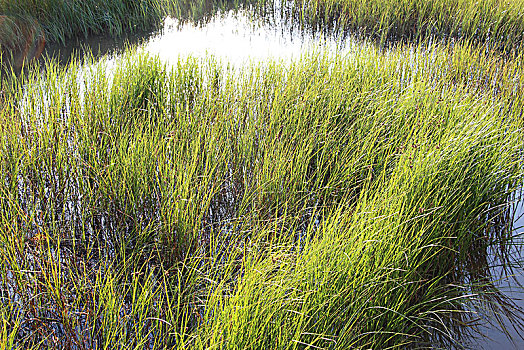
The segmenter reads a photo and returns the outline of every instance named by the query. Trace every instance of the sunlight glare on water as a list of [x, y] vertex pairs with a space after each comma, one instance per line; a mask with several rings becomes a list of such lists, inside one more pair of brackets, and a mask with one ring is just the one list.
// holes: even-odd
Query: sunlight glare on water
[[157, 54], [162, 60], [169, 62], [176, 61], [179, 56], [197, 56], [212, 55], [226, 60], [232, 63], [244, 63], [248, 61], [275, 58], [288, 59], [299, 56], [309, 49], [321, 47], [332, 51], [344, 49], [348, 43], [338, 39], [336, 35], [324, 36], [320, 33], [311, 31], [305, 31], [287, 26], [283, 22], [276, 19], [269, 23], [253, 18], [245, 11], [230, 11], [226, 13], [220, 13], [212, 17], [208, 23], [196, 24], [192, 22], [180, 23], [177, 19], [169, 18], [165, 21], [164, 26], [160, 33], [151, 37], [143, 46], [145, 50], [153, 54]]

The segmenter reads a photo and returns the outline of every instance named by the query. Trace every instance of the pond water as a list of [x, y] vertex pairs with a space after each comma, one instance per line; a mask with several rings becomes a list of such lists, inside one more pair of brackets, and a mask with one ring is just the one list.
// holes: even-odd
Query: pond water
[[58, 45], [49, 46], [43, 54], [52, 57], [57, 57], [61, 63], [66, 63], [72, 58], [74, 53], [82, 55], [87, 52], [93, 52], [95, 56], [109, 55], [113, 57], [118, 56], [128, 45], [137, 46], [169, 63], [174, 63], [182, 56], [212, 56], [233, 64], [244, 64], [248, 62], [276, 59], [286, 60], [298, 57], [308, 50], [326, 49], [333, 52], [343, 52], [359, 44], [357, 40], [333, 28], [328, 33], [316, 31], [310, 28], [288, 25], [281, 11], [275, 10], [273, 14], [263, 19], [254, 17], [252, 11], [246, 10], [219, 11], [208, 19], [199, 22], [183, 21], [167, 17], [161, 29], [157, 31], [125, 36], [118, 39], [100, 36], [74, 42], [65, 47]]
[[[495, 285], [508, 296], [509, 296], [517, 309], [524, 310], [524, 255], [522, 251], [522, 247], [523, 243], [522, 238], [524, 234], [524, 201], [521, 199], [513, 209], [515, 213], [514, 222], [515, 237], [518, 237], [518, 244], [509, 253], [514, 263], [511, 271], [504, 270], [500, 265], [494, 267], [494, 275], [501, 279], [495, 281]], [[524, 349], [524, 330], [516, 328], [509, 322], [507, 316], [501, 315], [500, 321], [506, 329], [507, 333], [511, 335], [510, 339], [498, 324], [496, 327], [483, 327], [482, 330], [485, 338], [474, 344], [479, 348], [490, 350], [498, 350], [502, 349], [515, 350]]]
[[[173, 63], [181, 56], [202, 56], [211, 55], [228, 62], [241, 65], [250, 62], [270, 59], [281, 59], [286, 60], [299, 57], [308, 49], [326, 48], [335, 52], [347, 51], [359, 45], [359, 41], [334, 29], [328, 33], [316, 31], [310, 28], [289, 25], [280, 11], [274, 11], [273, 15], [263, 19], [254, 17], [251, 11], [247, 10], [217, 12], [206, 20], [197, 23], [168, 18], [160, 30], [132, 35], [117, 39], [105, 37], [92, 37], [72, 43], [65, 47], [58, 45], [48, 46], [44, 55], [57, 58], [63, 65], [71, 60], [73, 54], [80, 56], [87, 52], [92, 52], [97, 57], [108, 55], [116, 59], [129, 45], [136, 46], [152, 54], [157, 55], [164, 61]], [[514, 338], [509, 340], [505, 332], [495, 327], [486, 327], [482, 329], [486, 337], [466, 346], [473, 348], [496, 349], [524, 349], [524, 340], [518, 335], [518, 331], [509, 326], [506, 331]], [[510, 296], [519, 309], [524, 310], [524, 289], [518, 286], [519, 283], [524, 285], [524, 271], [521, 265], [514, 268], [514, 278], [507, 278], [501, 269], [494, 269], [503, 277], [495, 283]], [[519, 231], [524, 231], [524, 202], [518, 205], [515, 225]], [[514, 251], [515, 259], [520, 261], [523, 257], [520, 251]]]

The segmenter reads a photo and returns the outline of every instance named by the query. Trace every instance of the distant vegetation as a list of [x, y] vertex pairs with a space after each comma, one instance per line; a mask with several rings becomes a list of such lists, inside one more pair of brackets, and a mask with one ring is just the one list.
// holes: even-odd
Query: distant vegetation
[[291, 3], [294, 12], [301, 21], [317, 26], [328, 26], [335, 25], [341, 28], [363, 33], [379, 39], [383, 42], [390, 40], [399, 41], [423, 40], [432, 37], [442, 40], [455, 39], [465, 39], [483, 43], [489, 42], [493, 47], [506, 50], [510, 49], [521, 48], [524, 37], [524, 0], [484, 0], [480, 1], [470, 0], [370, 0], [366, 1], [356, 0], [284, 0], [283, 3]]
[[18, 18], [27, 18], [38, 21], [44, 29], [49, 42], [58, 42], [65, 43], [68, 39], [87, 36], [92, 34], [118, 36], [128, 33], [139, 31], [149, 31], [158, 27], [167, 15], [189, 19], [198, 19], [214, 13], [219, 9], [232, 8], [238, 8], [245, 4], [258, 2], [260, 0], [198, 0], [194, 1], [184, 0], [0, 0], [0, 14], [7, 15]]
[[424, 0], [420, 1], [402, 0], [389, 1], [379, 0], [362, 1], [352, 0], [204, 0], [191, 1], [183, 0], [0, 0], [0, 14], [28, 17], [38, 20], [44, 28], [49, 41], [65, 42], [69, 38], [94, 34], [107, 34], [118, 36], [128, 32], [150, 30], [158, 26], [164, 17], [169, 15], [184, 19], [199, 19], [213, 14], [219, 9], [237, 9], [243, 6], [253, 6], [261, 10], [280, 10], [291, 16], [289, 20], [298, 21], [320, 28], [333, 26], [370, 36], [383, 42], [421, 40], [431, 37], [443, 40], [452, 38], [465, 39], [479, 43], [489, 42], [492, 46], [506, 50], [519, 48], [524, 38], [524, 0]]
[[100, 34], [121, 35], [126, 32], [131, 32], [139, 30], [148, 30], [158, 25], [166, 15], [171, 12], [173, 0], [0, 0], [0, 13], [12, 16], [37, 19], [44, 29], [49, 42], [62, 42], [73, 37], [84, 36], [91, 34]]

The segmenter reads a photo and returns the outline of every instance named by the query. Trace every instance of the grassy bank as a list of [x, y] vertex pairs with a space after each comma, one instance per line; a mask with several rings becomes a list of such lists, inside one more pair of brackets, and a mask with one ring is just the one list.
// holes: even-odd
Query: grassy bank
[[110, 1], [92, 0], [46, 0], [42, 1], [28, 0], [0, 0], [0, 14], [39, 21], [49, 41], [63, 43], [72, 38], [94, 34], [107, 34], [115, 36], [138, 31], [148, 31], [157, 27], [165, 16], [170, 15], [182, 19], [198, 20], [211, 16], [220, 9], [235, 9], [248, 6], [252, 6], [267, 10], [279, 10], [291, 20], [298, 21], [316, 28], [336, 27], [380, 39], [383, 43], [391, 41], [421, 41], [430, 37], [448, 41], [450, 38], [463, 39], [482, 44], [489, 43], [493, 47], [504, 50], [520, 49], [524, 31], [524, 15], [522, 8], [524, 4], [523, 0], [488, 0], [479, 2], [471, 0], [435, 1], [416, 1], [402, 0], [390, 1], [374, 0], [370, 1], [340, 0], [283, 0], [279, 1], [259, 0], [201, 0], [197, 1], [177, 0], [141, 0], [137, 1], [115, 0]]
[[237, 72], [211, 59], [186, 59], [171, 68], [143, 54], [128, 54], [109, 73], [103, 64], [71, 64], [66, 72], [51, 62], [42, 73], [33, 71], [18, 78], [3, 77], [0, 105], [0, 175], [0, 343], [9, 348], [218, 348], [222, 349], [383, 348], [457, 345], [475, 327], [463, 327], [488, 306], [497, 311], [507, 310], [489, 279], [489, 248], [502, 254], [511, 242], [507, 202], [522, 181], [521, 163], [522, 57], [509, 60], [465, 44], [451, 48], [436, 46], [380, 51], [364, 44], [346, 57], [312, 54], [290, 64], [274, 62], [248, 66]]
[[218, 10], [237, 9], [245, 5], [256, 3], [256, 0], [201, 0], [197, 1], [179, 0], [112, 0], [108, 1], [96, 0], [0, 0], [0, 15], [6, 15], [12, 18], [20, 18], [26, 20], [38, 22], [50, 43], [65, 43], [69, 40], [94, 35], [107, 35], [117, 37], [127, 34], [138, 32], [149, 32], [159, 28], [165, 16], [172, 16], [185, 20], [198, 20], [214, 15]]
[[420, 1], [400, 0], [391, 1], [375, 0], [368, 1], [346, 0], [292, 0], [282, 2], [290, 7], [297, 20], [317, 26], [330, 26], [334, 24], [340, 28], [363, 33], [379, 39], [383, 42], [401, 40], [405, 41], [426, 39], [430, 37], [447, 40], [451, 38], [473, 40], [479, 43], [489, 42], [491, 46], [504, 50], [521, 48], [524, 30], [524, 13], [522, 9], [524, 4], [523, 0], [486, 0], [482, 1], [464, 0], [424, 0]]
[[117, 36], [130, 32], [150, 30], [158, 25], [164, 17], [172, 11], [174, 2], [170, 0], [143, 0], [135, 1], [117, 0], [111, 1], [89, 0], [84, 1], [72, 0], [47, 0], [43, 1], [25, 0], [0, 0], [0, 13], [13, 17], [30, 18], [39, 22], [43, 29], [49, 42], [59, 42], [64, 43], [69, 39], [92, 34], [106, 34]]

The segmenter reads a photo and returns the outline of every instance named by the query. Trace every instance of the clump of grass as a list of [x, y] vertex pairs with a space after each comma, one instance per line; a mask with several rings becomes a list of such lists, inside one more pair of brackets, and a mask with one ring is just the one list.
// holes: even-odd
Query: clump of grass
[[35, 19], [42, 25], [49, 42], [58, 42], [63, 43], [72, 38], [94, 34], [107, 34], [118, 37], [124, 33], [150, 30], [156, 28], [165, 16], [169, 14], [173, 7], [174, 2], [170, 0], [144, 0], [134, 1], [118, 0], [110, 1], [90, 0], [86, 1], [70, 0], [22, 0], [18, 1], [2, 0], [0, 4], [0, 13], [15, 17], [22, 17]]
[[508, 201], [522, 182], [520, 115], [522, 81], [520, 57], [509, 61], [464, 44], [453, 49], [437, 46], [381, 51], [365, 44], [346, 56], [312, 54], [290, 64], [274, 62], [233, 70], [211, 58], [182, 60], [170, 68], [146, 54], [129, 53], [110, 69], [103, 64], [73, 62], [65, 70], [50, 61], [43, 72], [33, 69], [18, 78], [2, 76], [0, 121], [0, 198], [0, 340], [15, 347], [136, 348], [308, 348], [452, 346], [480, 303], [489, 303], [504, 310], [497, 289], [489, 283], [489, 249], [503, 249], [513, 236], [504, 219]]
[[91, 35], [108, 35], [117, 37], [134, 32], [149, 32], [159, 28], [165, 16], [173, 16], [183, 20], [199, 20], [211, 16], [220, 10], [237, 9], [250, 4], [259, 4], [259, 0], [246, 1], [234, 0], [204, 0], [196, 1], [174, 0], [113, 0], [109, 1], [93, 0], [0, 0], [0, 13], [14, 18], [23, 18], [33, 21], [37, 21], [42, 27], [49, 42], [65, 44], [68, 40]]
[[314, 26], [328, 26], [335, 25], [340, 28], [363, 33], [379, 39], [384, 43], [388, 41], [424, 40], [430, 37], [447, 40], [453, 38], [472, 40], [478, 43], [484, 43], [489, 42], [491, 46], [504, 50], [519, 49], [523, 40], [524, 24], [524, 16], [521, 10], [524, 3], [520, 0], [501, 1], [497, 0], [478, 1], [468, 0], [434, 0], [412, 1], [406, 0], [386, 1], [378, 0], [366, 1], [344, 0], [315, 0], [311, 1], [297, 0], [282, 1], [283, 8], [291, 7], [296, 19]]

